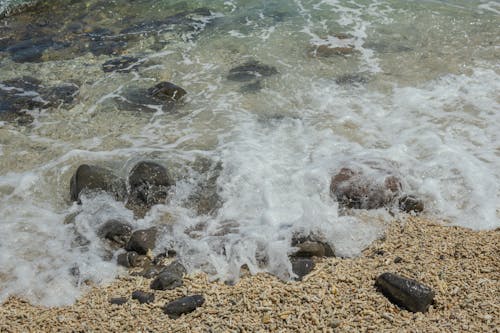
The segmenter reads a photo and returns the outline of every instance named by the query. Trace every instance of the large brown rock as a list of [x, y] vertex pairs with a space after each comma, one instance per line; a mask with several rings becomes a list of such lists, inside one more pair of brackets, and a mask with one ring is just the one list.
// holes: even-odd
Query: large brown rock
[[332, 177], [330, 187], [331, 195], [335, 197], [341, 206], [349, 208], [360, 209], [375, 209], [385, 207], [392, 203], [395, 198], [401, 193], [402, 189], [401, 180], [396, 175], [388, 174], [376, 178], [367, 176], [364, 172], [348, 168], [342, 168]]

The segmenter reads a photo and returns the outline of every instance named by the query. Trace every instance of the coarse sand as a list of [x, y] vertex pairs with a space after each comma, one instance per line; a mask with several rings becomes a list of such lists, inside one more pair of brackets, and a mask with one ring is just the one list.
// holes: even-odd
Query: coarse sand
[[[366, 249], [360, 257], [351, 259], [333, 258], [316, 259], [316, 268], [300, 282], [284, 282], [268, 274], [244, 275], [234, 286], [208, 281], [208, 276], [202, 273], [186, 276], [182, 287], [166, 291], [155, 291], [156, 300], [150, 304], [141, 304], [130, 298], [131, 293], [136, 290], [149, 291], [150, 280], [135, 276], [121, 277], [109, 285], [93, 288], [72, 306], [48, 308], [34, 306], [13, 296], [0, 306], [0, 332], [270, 332], [380, 332], [384, 331], [405, 332], [500, 332], [500, 292], [499, 288], [500, 266], [500, 229], [477, 232], [462, 228], [445, 226], [418, 218], [409, 218], [404, 221], [394, 221], [387, 230], [386, 236]], [[374, 287], [375, 277], [384, 272], [391, 272], [415, 279], [433, 288], [436, 293], [435, 302], [426, 313], [411, 313], [392, 304]], [[180, 297], [201, 293], [205, 298], [205, 303], [193, 312], [171, 320], [163, 311], [164, 304]], [[129, 297], [126, 304], [114, 305], [109, 303], [110, 297]]]

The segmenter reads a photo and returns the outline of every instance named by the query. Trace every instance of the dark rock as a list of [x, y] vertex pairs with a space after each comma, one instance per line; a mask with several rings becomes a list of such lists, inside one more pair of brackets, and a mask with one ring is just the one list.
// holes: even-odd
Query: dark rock
[[333, 47], [329, 45], [319, 45], [311, 52], [312, 56], [317, 57], [323, 57], [342, 56], [346, 56], [351, 55], [355, 53], [355, 48], [352, 46], [337, 47]]
[[169, 16], [161, 20], [153, 20], [143, 21], [124, 29], [119, 33], [129, 35], [139, 34], [145, 36], [146, 36], [152, 33], [158, 34], [168, 30], [171, 31], [174, 27], [178, 26], [185, 31], [186, 28], [191, 30], [196, 28], [201, 19], [205, 18], [211, 15], [210, 9], [204, 8], [199, 8], [192, 11], [184, 11], [171, 16]]
[[58, 106], [62, 104], [69, 104], [73, 102], [79, 91], [79, 87], [75, 84], [68, 83], [58, 86], [47, 89], [42, 93], [42, 97], [52, 106]]
[[383, 273], [376, 279], [376, 285], [383, 294], [392, 302], [413, 312], [426, 312], [429, 306], [432, 302], [435, 295], [434, 291], [429, 287], [422, 284], [417, 281], [399, 276], [391, 273]]
[[169, 187], [175, 183], [166, 168], [156, 163], [143, 161], [136, 164], [131, 171], [129, 178], [130, 189], [131, 193], [130, 198], [134, 203], [138, 203], [150, 206], [160, 203], [166, 199]]
[[141, 276], [145, 278], [150, 279], [155, 277], [158, 276], [165, 267], [165, 266], [160, 265], [158, 266], [155, 265], [155, 266], [146, 267], [143, 271], [136, 273], [136, 275]]
[[240, 88], [240, 91], [243, 93], [256, 93], [260, 91], [263, 88], [260, 80], [257, 80], [257, 81], [244, 85]]
[[186, 268], [177, 260], [175, 260], [164, 268], [161, 273], [166, 272], [173, 273], [171, 274], [176, 274], [182, 277], [183, 275], [187, 273]]
[[104, 191], [114, 196], [118, 200], [123, 200], [126, 195], [126, 186], [124, 180], [114, 174], [111, 170], [97, 166], [82, 164], [84, 165], [79, 166], [71, 180], [70, 189], [71, 201], [77, 201], [82, 191], [89, 192], [100, 191]]
[[330, 191], [333, 196], [337, 199], [340, 205], [348, 208], [361, 209], [374, 209], [381, 208], [390, 204], [401, 191], [402, 186], [399, 178], [393, 175], [387, 175], [383, 177], [383, 182], [378, 179], [373, 179], [368, 177], [360, 171], [355, 171], [349, 168], [343, 168], [331, 179]]
[[361, 74], [357, 73], [353, 74], [345, 74], [340, 76], [335, 79], [335, 82], [339, 85], [357, 85], [367, 83], [368, 81], [367, 77]]
[[404, 260], [400, 257], [398, 255], [394, 260], [393, 262], [396, 263], [400, 263]]
[[102, 66], [103, 72], [113, 72], [128, 73], [132, 71], [137, 69], [141, 63], [140, 59], [135, 57], [127, 56], [123, 56], [123, 57], [112, 59], [105, 62]]
[[33, 77], [24, 76], [23, 77], [0, 82], [0, 120], [11, 122], [17, 121], [21, 125], [25, 125], [31, 123], [33, 120], [33, 116], [26, 112], [39, 109], [45, 106], [46, 102], [44, 102], [37, 90], [39, 90], [41, 82]]
[[125, 222], [117, 220], [109, 220], [103, 224], [99, 230], [99, 235], [109, 240], [114, 242], [120, 246], [124, 246], [128, 241], [131, 235], [132, 231], [132, 227]]
[[144, 292], [139, 290], [132, 292], [132, 299], [135, 299], [139, 301], [139, 303], [144, 304], [150, 303], [154, 302], [155, 296], [153, 293]]
[[182, 286], [183, 282], [182, 280], [182, 276], [175, 272], [163, 270], [151, 283], [149, 288], [156, 290], [169, 290], [174, 289], [180, 286]]
[[260, 77], [266, 77], [274, 75], [278, 73], [277, 69], [275, 67], [259, 63], [258, 61], [249, 61], [249, 62], [231, 69], [227, 78], [228, 80], [242, 82], [250, 81], [256, 79]]
[[152, 228], [134, 231], [131, 236], [126, 246], [126, 251], [134, 251], [139, 254], [146, 255], [150, 250], [154, 249], [156, 240], [157, 233], [157, 229], [153, 226]]
[[325, 242], [318, 240], [315, 236], [309, 235], [311, 236], [303, 237], [299, 236], [292, 238], [292, 247], [298, 247], [299, 249], [293, 256], [300, 257], [334, 257], [335, 253], [331, 246]]
[[29, 40], [24, 40], [13, 45], [8, 48], [7, 50], [10, 54], [13, 61], [21, 63], [26, 62], [40, 62], [44, 51], [53, 46], [54, 42], [53, 42], [52, 38], [41, 38], [43, 39]]
[[405, 195], [399, 199], [399, 206], [400, 210], [401, 210], [408, 213], [419, 213], [423, 211], [424, 209], [424, 205], [423, 201], [412, 195]]
[[123, 53], [126, 48], [128, 44], [124, 41], [104, 40], [92, 40], [89, 44], [89, 50], [92, 54], [96, 56], [105, 55], [111, 55], [115, 56]]
[[111, 298], [109, 301], [110, 304], [118, 305], [122, 305], [126, 303], [127, 303], [128, 299], [127, 297], [114, 297], [116, 298]]
[[300, 258], [296, 257], [298, 258], [291, 258], [292, 270], [298, 277], [297, 279], [300, 280], [312, 271], [314, 267], [314, 262], [309, 258]]
[[148, 95], [158, 100], [168, 102], [175, 102], [179, 101], [179, 100], [188, 93], [184, 89], [172, 83], [168, 82], [160, 82], [153, 87], [148, 90]]
[[147, 257], [143, 255], [139, 255], [138, 253], [133, 251], [129, 251], [129, 252], [122, 253], [118, 255], [117, 260], [117, 264], [128, 268], [133, 267], [138, 267], [143, 266], [148, 262], [148, 258]]
[[201, 295], [193, 295], [191, 296], [187, 296], [176, 300], [166, 304], [164, 308], [164, 313], [168, 315], [172, 319], [177, 319], [183, 314], [189, 313], [193, 311], [204, 303], [204, 297]]

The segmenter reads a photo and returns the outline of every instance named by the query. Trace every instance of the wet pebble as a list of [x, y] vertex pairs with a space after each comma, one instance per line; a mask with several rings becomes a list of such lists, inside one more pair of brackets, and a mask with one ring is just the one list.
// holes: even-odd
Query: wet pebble
[[203, 304], [205, 300], [202, 295], [193, 295], [191, 296], [187, 296], [176, 300], [166, 304], [164, 308], [164, 313], [168, 315], [171, 319], [175, 319], [179, 318], [183, 314], [190, 313]]
[[140, 302], [138, 303], [145, 304], [154, 302], [155, 296], [153, 293], [144, 292], [139, 290], [132, 292], [131, 298], [136, 300]]
[[99, 230], [99, 235], [115, 243], [120, 246], [124, 246], [128, 241], [131, 235], [132, 231], [132, 227], [127, 223], [122, 221], [116, 220], [109, 220], [103, 224]]
[[383, 294], [392, 302], [412, 312], [426, 312], [433, 300], [435, 295], [434, 291], [429, 287], [415, 280], [410, 279], [391, 273], [382, 273], [376, 280], [376, 285]]
[[154, 226], [152, 228], [134, 231], [131, 236], [126, 246], [126, 251], [134, 251], [142, 255], [146, 255], [150, 250], [154, 249], [156, 241], [157, 234], [157, 230]]
[[143, 255], [139, 255], [137, 252], [133, 251], [129, 251], [129, 252], [122, 253], [117, 256], [117, 264], [127, 268], [134, 267], [140, 267], [145, 265], [149, 262], [147, 257]]
[[127, 297], [113, 297], [115, 298], [110, 298], [109, 301], [110, 304], [118, 305], [122, 305], [126, 303], [127, 303], [128, 299]]
[[291, 258], [292, 270], [297, 276], [297, 280], [302, 280], [302, 278], [308, 274], [313, 270], [314, 266], [314, 262], [309, 258], [301, 258], [295, 257], [297, 258]]

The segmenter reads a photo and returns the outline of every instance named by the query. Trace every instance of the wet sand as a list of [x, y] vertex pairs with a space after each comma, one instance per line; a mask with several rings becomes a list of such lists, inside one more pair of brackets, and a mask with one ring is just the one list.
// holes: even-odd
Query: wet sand
[[[148, 279], [131, 276], [120, 278], [108, 286], [93, 288], [72, 306], [52, 308], [37, 307], [13, 297], [0, 306], [0, 332], [203, 332], [355, 332], [365, 331], [424, 332], [500, 332], [500, 230], [478, 232], [458, 227], [447, 227], [418, 218], [412, 218], [402, 222], [394, 221], [388, 230], [385, 238], [374, 243], [360, 257], [352, 259], [330, 258], [318, 259], [314, 270], [300, 282], [283, 282], [268, 274], [244, 275], [234, 287], [217, 282], [209, 282], [207, 276], [201, 273], [185, 277], [183, 286], [171, 291], [155, 291], [156, 300], [150, 304], [140, 304], [129, 297], [134, 290], [150, 291]], [[377, 276], [384, 272], [392, 272], [417, 280], [433, 288], [436, 293], [435, 302], [426, 313], [411, 313], [394, 305], [375, 289], [374, 282]], [[206, 302], [193, 312], [171, 320], [162, 310], [164, 304], [180, 297], [194, 294], [203, 294]], [[126, 296], [130, 299], [123, 305], [110, 305], [109, 298]]]

